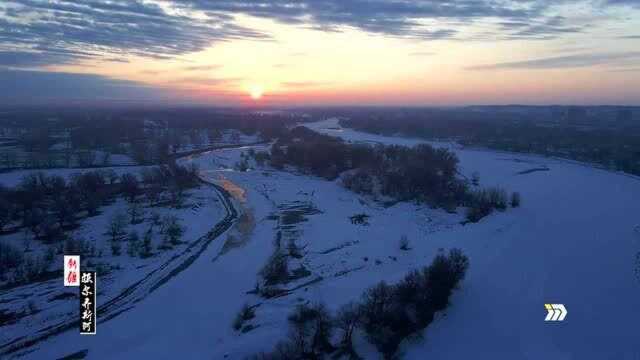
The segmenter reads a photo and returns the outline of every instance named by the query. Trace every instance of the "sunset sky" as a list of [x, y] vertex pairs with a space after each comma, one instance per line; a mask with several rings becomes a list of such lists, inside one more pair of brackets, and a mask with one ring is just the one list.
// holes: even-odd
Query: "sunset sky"
[[450, 1], [350, 0], [218, 0], [132, 1], [83, 0], [2, 0], [0, 10], [0, 104], [99, 101], [183, 104], [292, 106], [309, 105], [437, 105], [498, 104], [615, 104], [640, 105], [640, 0], [454, 0]]

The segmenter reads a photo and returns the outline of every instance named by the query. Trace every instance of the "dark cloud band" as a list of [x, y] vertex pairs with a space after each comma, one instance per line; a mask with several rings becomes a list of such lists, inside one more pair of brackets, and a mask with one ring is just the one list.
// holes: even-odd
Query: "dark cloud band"
[[[84, 0], [80, 2], [67, 0], [48, 1], [40, 0], [11, 0], [0, 5], [0, 50], [5, 50], [5, 56], [0, 59], [0, 65], [11, 66], [21, 65], [25, 67], [52, 64], [68, 63], [79, 59], [100, 57], [121, 58], [127, 55], [135, 55], [162, 59], [201, 50], [216, 42], [237, 39], [263, 39], [269, 37], [265, 34], [234, 24], [230, 17], [222, 15], [210, 15], [207, 20], [167, 13], [157, 5], [135, 1], [125, 1], [109, 2], [98, 0]], [[15, 54], [11, 58], [9, 52]]]

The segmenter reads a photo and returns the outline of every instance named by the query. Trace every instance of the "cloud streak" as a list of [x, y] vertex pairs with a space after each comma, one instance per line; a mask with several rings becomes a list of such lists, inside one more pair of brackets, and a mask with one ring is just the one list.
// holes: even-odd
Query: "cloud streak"
[[437, 54], [434, 52], [420, 51], [418, 52], [413, 52], [409, 54], [410, 56], [419, 57], [424, 57], [433, 56]]
[[616, 69], [610, 70], [610, 72], [619, 73], [625, 73], [629, 72], [640, 73], [640, 67], [635, 67], [637, 68], [626, 68]]
[[[212, 14], [227, 13], [240, 13], [257, 17], [268, 18], [285, 24], [302, 25], [323, 31], [340, 31], [340, 27], [351, 27], [371, 33], [393, 36], [420, 39], [438, 39], [453, 38], [459, 35], [460, 24], [469, 24], [477, 20], [499, 19], [505, 24], [500, 30], [500, 36], [506, 38], [549, 38], [567, 33], [582, 31], [579, 27], [567, 26], [565, 18], [547, 13], [554, 3], [550, 1], [522, 0], [449, 0], [442, 1], [424, 0], [405, 1], [395, 0], [325, 0], [321, 1], [313, 0], [243, 0], [185, 0], [180, 3], [191, 9], [198, 9]], [[450, 24], [440, 27], [435, 24], [440, 20]]]
[[296, 89], [304, 88], [308, 88], [322, 86], [330, 85], [332, 83], [328, 82], [327, 82], [305, 81], [294, 81], [290, 82], [285, 82], [281, 83], [281, 85], [287, 88], [298, 88]]
[[604, 53], [584, 54], [565, 56], [544, 58], [520, 61], [471, 66], [466, 68], [468, 70], [511, 70], [526, 69], [528, 70], [543, 69], [578, 68], [600, 65], [613, 65], [618, 64], [622, 61], [640, 59], [640, 52], [635, 51], [633, 52], [609, 53]]
[[188, 77], [184, 77], [174, 81], [175, 84], [187, 85], [210, 86], [220, 86], [224, 85], [224, 86], [236, 84], [244, 79], [238, 78], [207, 78], [192, 76]]
[[0, 70], [0, 83], [12, 85], [0, 87], [0, 104], [13, 104], [41, 102], [49, 102], [59, 104], [74, 100], [93, 101], [107, 100], [134, 101], [154, 101], [168, 96], [170, 91], [145, 85], [137, 82], [114, 79], [98, 75], [56, 72], [12, 70]]
[[188, 66], [183, 68], [184, 70], [191, 71], [209, 71], [221, 68], [223, 66], [221, 65], [196, 65], [194, 66]]

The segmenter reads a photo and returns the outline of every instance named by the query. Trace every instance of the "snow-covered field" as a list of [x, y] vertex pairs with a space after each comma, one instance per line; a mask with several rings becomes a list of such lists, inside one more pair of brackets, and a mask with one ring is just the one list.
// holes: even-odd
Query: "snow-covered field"
[[[210, 231], [212, 227], [226, 215], [216, 192], [209, 186], [204, 185], [187, 191], [184, 202], [180, 208], [155, 206], [142, 202], [138, 211], [136, 224], [130, 224], [128, 212], [129, 204], [122, 198], [118, 198], [111, 204], [101, 207], [99, 215], [82, 220], [79, 227], [67, 235], [74, 239], [82, 239], [94, 249], [94, 256], [82, 256], [82, 265], [93, 270], [101, 269], [99, 296], [103, 304], [111, 300], [133, 284], [138, 282], [152, 272], [161, 274], [155, 270], [170, 262], [177, 263], [181, 255], [194, 243]], [[0, 312], [18, 314], [19, 318], [4, 325], [0, 334], [0, 346], [25, 335], [33, 335], [42, 329], [64, 322], [78, 313], [77, 288], [66, 288], [61, 286], [62, 279], [55, 279], [0, 291]], [[141, 242], [146, 232], [151, 231], [153, 237], [151, 243], [151, 257], [144, 258], [128, 253], [128, 243], [124, 238], [121, 242], [121, 254], [117, 255], [112, 253], [110, 237], [106, 234], [109, 221], [118, 213], [126, 219], [125, 233], [137, 232]], [[28, 257], [44, 257], [49, 247], [55, 248], [56, 244], [47, 246], [33, 239], [31, 234], [20, 231], [2, 236], [0, 241], [12, 245], [17, 249], [29, 248]], [[159, 226], [153, 220], [154, 215], [161, 219], [169, 215], [177, 217], [185, 230], [180, 244], [165, 250]], [[62, 267], [62, 254], [57, 252], [52, 263], [53, 268]], [[49, 175], [56, 174], [64, 176], [69, 174], [65, 169], [42, 171]], [[15, 173], [4, 174], [8, 183], [12, 183]], [[135, 168], [119, 168], [125, 173]]]
[[[463, 175], [479, 172], [481, 186], [496, 185], [522, 193], [523, 207], [493, 214], [474, 225], [460, 225], [463, 216], [405, 203], [386, 208], [342, 188], [338, 183], [268, 168], [239, 172], [232, 167], [249, 148], [218, 150], [181, 160], [198, 163], [205, 179], [230, 187], [240, 209], [253, 215], [256, 223], [249, 240], [226, 248], [223, 241], [216, 241], [188, 268], [140, 302], [134, 310], [98, 326], [97, 336], [82, 336], [72, 330], [37, 345], [24, 355], [25, 359], [57, 358], [87, 349], [89, 359], [181, 358], [186, 359], [240, 359], [259, 351], [267, 351], [287, 336], [287, 316], [296, 303], [323, 301], [332, 311], [349, 301], [358, 300], [364, 290], [381, 280], [396, 282], [410, 270], [428, 264], [439, 250], [460, 247], [469, 257], [472, 265], [460, 289], [454, 293], [451, 306], [426, 329], [423, 339], [403, 344], [401, 352], [408, 359], [436, 358], [563, 359], [639, 358], [640, 350], [635, 330], [640, 322], [640, 283], [636, 275], [636, 255], [640, 249], [640, 234], [634, 230], [640, 223], [640, 180], [561, 161], [532, 156], [463, 149], [451, 143], [435, 143], [456, 151]], [[278, 231], [283, 240], [293, 239], [305, 255], [291, 267], [304, 266], [311, 274], [286, 284], [289, 295], [268, 300], [250, 293], [258, 280], [258, 273], [271, 254]], [[349, 140], [414, 145], [422, 140], [377, 136], [338, 128], [335, 119], [306, 125], [311, 128]], [[233, 330], [231, 325], [238, 310], [244, 304], [257, 305], [255, 318], [248, 322], [256, 328], [245, 333]], [[546, 323], [544, 303], [565, 303], [569, 313], [564, 322]], [[356, 351], [365, 359], [380, 357], [359, 334], [356, 338]], [[368, 226], [352, 224], [348, 217], [362, 212], [370, 215]], [[409, 238], [411, 250], [403, 251], [398, 247], [401, 234]], [[545, 165], [550, 170], [527, 172]]]
[[176, 153], [184, 153], [200, 149], [209, 148], [215, 146], [220, 146], [240, 144], [247, 144], [254, 143], [260, 140], [260, 136], [256, 134], [252, 135], [247, 135], [237, 130], [229, 129], [220, 132], [220, 138], [216, 139], [210, 138], [208, 133], [204, 131], [195, 132], [199, 135], [200, 142], [193, 143], [193, 140], [185, 136], [182, 140], [180, 147], [173, 149]]

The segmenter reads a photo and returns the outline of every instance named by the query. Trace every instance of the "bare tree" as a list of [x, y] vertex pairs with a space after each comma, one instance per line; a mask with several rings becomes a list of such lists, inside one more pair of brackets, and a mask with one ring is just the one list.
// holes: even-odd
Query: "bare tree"
[[108, 150], [104, 151], [103, 152], [100, 161], [103, 166], [107, 166], [110, 164], [111, 154]]
[[44, 221], [45, 215], [43, 211], [37, 207], [32, 208], [32, 209], [25, 211], [24, 221], [23, 225], [29, 229], [33, 233], [35, 237], [38, 237], [39, 235], [40, 224]]
[[152, 227], [150, 227], [145, 233], [140, 251], [140, 256], [143, 258], [147, 258], [151, 256], [152, 254], [152, 240], [153, 234]]
[[23, 242], [25, 247], [24, 251], [26, 252], [30, 252], [31, 250], [31, 246], [33, 238], [32, 234], [30, 233], [29, 229], [25, 228], [22, 231], [23, 238]]
[[80, 151], [76, 154], [77, 156], [78, 165], [81, 167], [88, 167], [93, 166], [95, 162], [96, 154], [91, 150], [82, 150], [84, 151]]
[[302, 305], [298, 305], [295, 310], [288, 318], [290, 326], [290, 337], [295, 345], [299, 353], [305, 355], [304, 358], [319, 358], [321, 354], [331, 352], [333, 349], [330, 340], [332, 334], [331, 317], [324, 304], [317, 304], [312, 306]]
[[478, 172], [473, 172], [471, 176], [472, 185], [477, 186], [479, 185], [480, 180], [480, 176]]
[[209, 144], [213, 144], [219, 141], [221, 141], [220, 140], [222, 136], [221, 132], [217, 129], [213, 128], [208, 130], [208, 138]]
[[156, 205], [159, 201], [163, 190], [161, 186], [159, 184], [153, 183], [148, 186], [145, 190], [145, 195], [147, 199], [152, 206]]
[[13, 206], [6, 198], [6, 193], [0, 190], [0, 231], [2, 231], [11, 221], [13, 214]]
[[513, 194], [512, 192], [510, 203], [513, 209], [514, 208], [519, 207], [521, 204], [521, 196], [519, 192], [514, 192]]
[[204, 142], [203, 136], [199, 129], [194, 129], [189, 133], [190, 141], [191, 143], [194, 148], [201, 148]]
[[341, 343], [341, 345], [345, 351], [353, 352], [352, 336], [354, 331], [360, 324], [361, 318], [361, 314], [359, 306], [352, 302], [350, 302], [339, 309], [335, 319], [336, 327], [343, 332]]
[[17, 156], [15, 152], [11, 151], [6, 151], [8, 152], [3, 152], [1, 156], [2, 160], [2, 167], [9, 169], [17, 166]]
[[132, 224], [136, 224], [140, 223], [140, 216], [142, 211], [141, 208], [140, 204], [138, 201], [134, 201], [129, 204], [127, 211], [130, 217], [130, 223]]
[[406, 251], [410, 250], [409, 241], [407, 236], [406, 235], [402, 235], [400, 239], [400, 248], [401, 250]]
[[107, 229], [107, 233], [111, 238], [111, 242], [119, 242], [121, 238], [125, 234], [126, 222], [126, 216], [122, 213], [117, 213], [110, 218]]
[[130, 257], [135, 257], [139, 255], [141, 246], [140, 241], [138, 234], [134, 229], [133, 231], [132, 231], [128, 234], [127, 239], [128, 244], [127, 248], [127, 252]]
[[118, 174], [112, 169], [109, 169], [104, 172], [105, 176], [104, 177], [109, 181], [107, 182], [111, 185], [113, 185], [117, 182], [118, 178]]
[[287, 257], [277, 252], [272, 255], [262, 269], [260, 274], [264, 277], [266, 286], [274, 285], [278, 283], [283, 282], [287, 280], [289, 276]]
[[151, 223], [152, 221], [152, 226], [161, 226], [162, 224], [162, 220], [160, 214], [157, 212], [153, 212], [150, 217]]
[[240, 142], [240, 133], [237, 131], [232, 130], [231, 133], [230, 138], [231, 142], [236, 144]]
[[169, 241], [171, 245], [175, 245], [179, 244], [180, 240], [184, 233], [185, 229], [180, 223], [180, 220], [175, 216], [165, 216], [163, 223], [163, 232], [165, 236]]
[[122, 175], [120, 180], [121, 184], [122, 191], [123, 191], [126, 197], [129, 202], [133, 202], [136, 198], [140, 191], [138, 179], [133, 174], [127, 173]]
[[236, 316], [232, 325], [235, 330], [240, 330], [242, 327], [245, 321], [252, 320], [255, 316], [255, 308], [248, 305], [249, 304], [244, 304], [240, 311], [239, 312]]

